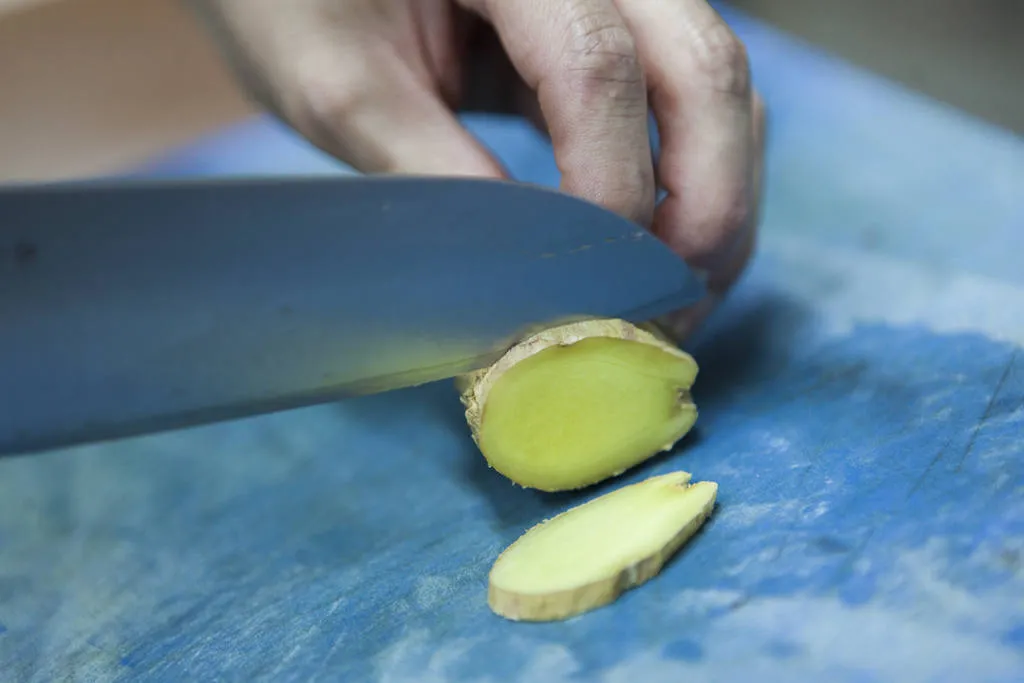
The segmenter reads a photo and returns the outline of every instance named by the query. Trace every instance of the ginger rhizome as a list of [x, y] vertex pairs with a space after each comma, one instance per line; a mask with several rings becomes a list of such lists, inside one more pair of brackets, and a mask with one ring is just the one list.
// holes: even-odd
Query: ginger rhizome
[[713, 482], [690, 483], [691, 474], [680, 471], [654, 477], [613, 491], [562, 513], [531, 528], [501, 554], [493, 565], [489, 578], [488, 604], [496, 614], [512, 620], [543, 621], [565, 619], [611, 603], [625, 591], [644, 583], [658, 574], [668, 559], [695, 534], [711, 514], [717, 495], [717, 484]]
[[689, 392], [699, 370], [694, 359], [652, 328], [648, 330], [619, 319], [598, 319], [570, 323], [543, 330], [518, 342], [491, 366], [459, 378], [458, 383], [472, 437], [490, 466], [520, 486], [547, 491], [578, 489], [620, 474], [658, 453], [670, 449], [693, 427], [698, 414]]

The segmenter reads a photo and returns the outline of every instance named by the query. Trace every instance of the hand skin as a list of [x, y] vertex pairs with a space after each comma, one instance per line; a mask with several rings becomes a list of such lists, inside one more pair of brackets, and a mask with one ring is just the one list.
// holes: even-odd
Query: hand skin
[[[206, 23], [244, 87], [263, 106], [323, 150], [362, 172], [508, 177], [498, 161], [459, 124], [454, 111], [477, 110], [523, 114], [550, 138], [561, 177], [561, 189], [605, 206], [648, 228], [695, 268], [707, 275], [708, 299], [665, 320], [678, 341], [686, 338], [741, 275], [753, 250], [759, 215], [765, 120], [763, 102], [753, 90], [745, 48], [705, 0], [186, 0]], [[648, 126], [650, 112], [656, 119], [661, 143], [660, 158], [652, 159]], [[665, 199], [655, 205], [656, 187], [665, 190]]]

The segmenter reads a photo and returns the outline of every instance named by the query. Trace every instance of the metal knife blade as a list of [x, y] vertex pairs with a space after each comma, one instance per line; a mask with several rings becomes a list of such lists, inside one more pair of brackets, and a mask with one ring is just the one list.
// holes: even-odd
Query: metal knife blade
[[657, 239], [618, 215], [553, 190], [499, 180], [355, 176], [316, 178], [95, 182], [0, 188], [0, 453], [18, 453], [141, 434], [256, 414], [442, 379], [490, 363], [525, 329], [577, 316], [615, 316], [642, 321], [695, 302], [705, 290], [693, 273]]

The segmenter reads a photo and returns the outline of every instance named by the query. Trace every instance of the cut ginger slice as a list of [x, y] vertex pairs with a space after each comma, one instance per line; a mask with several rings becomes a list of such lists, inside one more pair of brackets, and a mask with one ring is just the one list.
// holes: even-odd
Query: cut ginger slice
[[492, 567], [489, 578], [488, 604], [495, 613], [511, 620], [544, 621], [565, 619], [613, 602], [624, 592], [649, 580], [659, 573], [667, 560], [691, 538], [711, 514], [717, 495], [717, 484], [713, 482], [690, 483], [691, 474], [680, 471], [654, 477], [619, 489], [564, 512], [530, 529], [501, 554]]
[[620, 319], [574, 322], [539, 332], [515, 345], [491, 366], [459, 380], [467, 421], [476, 444], [492, 468], [522, 486], [547, 491], [579, 489], [616, 475], [670, 448], [693, 427], [698, 414], [689, 392], [699, 369], [693, 358], [660, 336]]

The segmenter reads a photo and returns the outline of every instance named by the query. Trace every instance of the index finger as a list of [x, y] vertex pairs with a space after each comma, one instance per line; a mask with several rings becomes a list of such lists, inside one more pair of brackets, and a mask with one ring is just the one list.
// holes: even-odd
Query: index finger
[[459, 0], [462, 4], [492, 23], [510, 59], [527, 85], [537, 93], [539, 104], [549, 132], [562, 179], [562, 189], [605, 206], [647, 227], [652, 221], [655, 196], [655, 182], [648, 126], [647, 87], [634, 38], [613, 0], [515, 0]]

